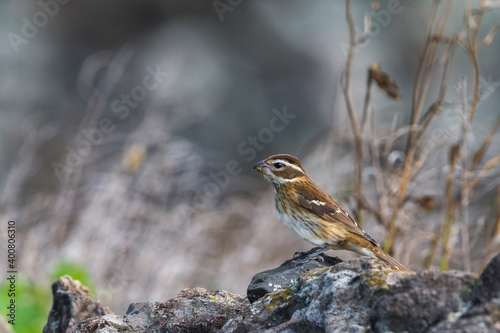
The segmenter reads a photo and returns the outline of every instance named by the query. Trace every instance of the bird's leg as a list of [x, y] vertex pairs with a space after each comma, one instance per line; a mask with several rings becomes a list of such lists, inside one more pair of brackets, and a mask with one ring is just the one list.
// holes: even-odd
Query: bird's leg
[[305, 258], [301, 259], [294, 259], [293, 261], [296, 265], [298, 264], [302, 264], [306, 263], [311, 260], [317, 258], [318, 261], [323, 262], [324, 260], [320, 255], [328, 250], [329, 250], [329, 248], [325, 246], [326, 247], [315, 247], [305, 252], [295, 252], [294, 257], [295, 258], [298, 256], [307, 255]]
[[299, 251], [294, 253], [293, 258], [294, 258], [305, 255], [309, 255], [314, 253], [320, 250], [321, 249], [323, 249], [323, 247], [314, 247], [307, 251]]

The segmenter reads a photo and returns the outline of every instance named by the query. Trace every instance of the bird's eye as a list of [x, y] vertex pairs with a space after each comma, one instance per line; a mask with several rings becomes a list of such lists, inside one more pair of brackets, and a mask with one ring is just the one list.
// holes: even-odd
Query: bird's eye
[[278, 162], [273, 164], [275, 168], [279, 169], [279, 168], [283, 167], [283, 164]]

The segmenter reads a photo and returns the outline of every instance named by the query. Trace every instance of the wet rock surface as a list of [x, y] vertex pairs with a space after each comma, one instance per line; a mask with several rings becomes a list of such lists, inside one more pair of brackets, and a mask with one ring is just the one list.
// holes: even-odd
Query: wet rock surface
[[252, 279], [247, 289], [247, 296], [250, 302], [252, 303], [267, 294], [275, 291], [283, 287], [288, 287], [296, 283], [299, 277], [303, 274], [313, 269], [333, 266], [343, 261], [335, 257], [332, 257], [322, 254], [320, 259], [311, 260], [302, 265], [297, 265], [295, 262], [296, 259], [302, 259], [306, 257], [306, 255], [299, 256], [296, 258], [288, 260], [278, 267], [273, 269], [258, 273]]

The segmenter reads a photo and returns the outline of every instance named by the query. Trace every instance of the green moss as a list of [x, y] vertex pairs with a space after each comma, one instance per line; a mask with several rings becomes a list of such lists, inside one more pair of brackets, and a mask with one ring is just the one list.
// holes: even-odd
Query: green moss
[[263, 306], [263, 311], [272, 311], [274, 308], [279, 307], [292, 301], [296, 296], [295, 291], [290, 287], [286, 287], [273, 293], [268, 294], [260, 300]]
[[[387, 283], [387, 278], [389, 274], [395, 272], [392, 270], [372, 270], [366, 274], [362, 274], [361, 276], [370, 286], [374, 287], [378, 287], [382, 289], [386, 290], [390, 287]], [[405, 272], [400, 272], [402, 277], [413, 273]]]
[[384, 290], [388, 290], [390, 288], [387, 284], [387, 278], [388, 272], [386, 271], [369, 271], [369, 273], [361, 275], [361, 276], [370, 286], [374, 287], [378, 287]]
[[490, 314], [491, 313], [493, 317], [495, 322], [496, 322], [500, 321], [500, 309], [499, 305], [493, 302], [490, 302], [486, 307], [486, 308]]
[[274, 310], [276, 307], [280, 307], [294, 300], [296, 296], [296, 292], [300, 289], [300, 285], [309, 280], [315, 279], [331, 269], [331, 267], [323, 267], [321, 268], [313, 269], [301, 275], [297, 282], [288, 287], [279, 288], [275, 292], [267, 294], [262, 298], [258, 301], [263, 305], [263, 310], [265, 312]]
[[301, 277], [302, 281], [306, 281], [310, 279], [314, 279], [318, 277], [331, 269], [331, 267], [323, 267], [319, 268], [313, 269], [301, 275]]

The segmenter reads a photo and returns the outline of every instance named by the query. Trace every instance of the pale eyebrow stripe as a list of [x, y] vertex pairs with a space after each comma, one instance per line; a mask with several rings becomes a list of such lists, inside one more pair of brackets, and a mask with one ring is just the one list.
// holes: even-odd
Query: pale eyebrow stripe
[[281, 163], [293, 168], [299, 171], [303, 172], [303, 170], [299, 167], [284, 160], [280, 159], [276, 160], [275, 159], [274, 163]]

